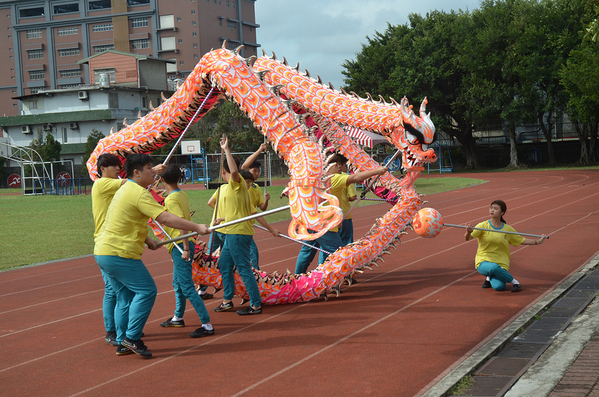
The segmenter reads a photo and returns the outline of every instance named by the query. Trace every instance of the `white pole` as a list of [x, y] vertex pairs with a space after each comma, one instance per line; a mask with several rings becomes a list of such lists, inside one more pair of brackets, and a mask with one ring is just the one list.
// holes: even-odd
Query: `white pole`
[[[212, 226], [208, 228], [211, 231], [230, 226], [240, 223], [258, 218], [264, 216], [280, 212], [286, 210], [290, 209], [290, 204], [282, 207], [277, 208], [263, 212], [254, 214], [249, 216], [221, 224]], [[198, 235], [198, 232], [193, 232], [168, 240], [162, 241], [157, 244], [158, 247], [166, 244], [181, 240]]]
[[[502, 233], [507, 234], [519, 235], [523, 236], [534, 237], [540, 238], [543, 237], [542, 235], [537, 235], [533, 234], [523, 233], [507, 231], [488, 229], [473, 227], [474, 230], [486, 231]], [[466, 229], [469, 227], [462, 225], [450, 224], [444, 223], [444, 227], [445, 226], [460, 228]], [[545, 239], [549, 239], [549, 236], [543, 236]]]

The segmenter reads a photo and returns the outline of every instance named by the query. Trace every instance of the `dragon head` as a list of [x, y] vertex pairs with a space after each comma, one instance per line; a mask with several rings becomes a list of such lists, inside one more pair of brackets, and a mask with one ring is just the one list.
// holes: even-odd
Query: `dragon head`
[[420, 118], [415, 114], [406, 97], [403, 97], [400, 104], [401, 122], [392, 132], [391, 137], [392, 142], [403, 152], [403, 168], [409, 173], [415, 171], [422, 171], [425, 164], [435, 162], [437, 157], [433, 149], [429, 149], [428, 145], [434, 142], [436, 138], [436, 129], [430, 117], [426, 112], [427, 99], [425, 98], [421, 104], [420, 109]]

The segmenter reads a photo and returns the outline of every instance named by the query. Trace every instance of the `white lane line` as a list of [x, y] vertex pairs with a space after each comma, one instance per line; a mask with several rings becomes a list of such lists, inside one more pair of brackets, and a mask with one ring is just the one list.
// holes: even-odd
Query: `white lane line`
[[[95, 309], [90, 311], [78, 314], [73, 316], [67, 317], [62, 318], [58, 320], [46, 322], [42, 324], [36, 325], [31, 327], [16, 331], [6, 334], [0, 335], [0, 338], [35, 329], [49, 325], [68, 320], [89, 314], [104, 310], [101, 308], [98, 309]], [[167, 293], [173, 292], [172, 290], [157, 293], [157, 296]], [[154, 277], [155, 278], [159, 278], [172, 275], [171, 273], [163, 275]], [[37, 305], [41, 305], [45, 303], [41, 303]]]
[[292, 364], [255, 383], [244, 389], [232, 395], [232, 397], [236, 397], [246, 393], [267, 382], [317, 356], [361, 333], [398, 314], [453, 285], [478, 272], [472, 272], [418, 299], [394, 312], [390, 313], [387, 315], [340, 339]]
[[[98, 268], [98, 271], [96, 275], [66, 281], [52, 284], [48, 284], [40, 287], [33, 288], [26, 290], [22, 290], [2, 295], [0, 295], [0, 298], [3, 297], [23, 293], [27, 293], [31, 291], [48, 288], [65, 284], [73, 283], [92, 278], [101, 277], [101, 273]], [[166, 262], [170, 262], [170, 260], [164, 260], [160, 261], [154, 262], [144, 265], [147, 267], [155, 265]]]

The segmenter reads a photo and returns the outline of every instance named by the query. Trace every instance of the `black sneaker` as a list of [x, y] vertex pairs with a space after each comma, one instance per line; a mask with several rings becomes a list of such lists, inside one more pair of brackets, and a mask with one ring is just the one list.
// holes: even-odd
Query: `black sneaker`
[[261, 314], [262, 312], [262, 307], [254, 308], [251, 306], [248, 307], [237, 311], [237, 314], [242, 315], [250, 315]]
[[234, 306], [232, 302], [227, 302], [229, 303], [223, 303], [214, 309], [215, 312], [222, 312], [230, 310], [234, 308]]
[[192, 338], [201, 338], [199, 337], [214, 335], [214, 328], [211, 330], [207, 330], [206, 328], [202, 327], [201, 327], [197, 329], [189, 335]]
[[126, 336], [122, 342], [122, 346], [128, 348], [135, 353], [145, 358], [149, 358], [153, 355], [152, 354], [147, 348], [142, 340], [130, 340]]
[[124, 346], [119, 344], [118, 346], [117, 344], [116, 355], [119, 356], [133, 354], [133, 351], [127, 347]]
[[199, 294], [203, 301], [204, 300], [208, 300], [213, 298], [213, 294], [207, 293], [203, 294]]
[[514, 284], [511, 290], [511, 292], [519, 292], [522, 288], [523, 287], [519, 284]]
[[160, 326], [163, 327], [184, 327], [185, 325], [184, 321], [183, 319], [175, 321], [174, 321], [171, 319], [167, 319], [167, 320], [161, 323]]
[[119, 344], [116, 339], [116, 332], [107, 332], [106, 336], [105, 337], [105, 342], [110, 345], [113, 346], [118, 346]]
[[491, 288], [492, 286], [489, 280], [485, 280], [485, 281], [482, 285], [481, 287], [484, 288]]

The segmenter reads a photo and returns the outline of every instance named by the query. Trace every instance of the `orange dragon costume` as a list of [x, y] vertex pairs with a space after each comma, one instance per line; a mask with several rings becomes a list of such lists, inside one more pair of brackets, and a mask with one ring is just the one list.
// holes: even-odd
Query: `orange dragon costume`
[[[315, 269], [305, 274], [278, 274], [254, 270], [263, 304], [278, 304], [311, 301], [331, 291], [339, 292], [340, 285], [355, 272], [372, 266], [397, 243], [414, 216], [424, 205], [414, 189], [414, 182], [425, 164], [436, 161], [435, 152], [427, 146], [435, 140], [435, 127], [426, 111], [426, 99], [421, 103], [419, 116], [414, 113], [406, 98], [398, 102], [374, 101], [370, 95], [366, 99], [327, 87], [299, 69], [299, 65], [293, 68], [273, 57], [241, 58], [237, 52], [222, 48], [207, 53], [180, 87], [170, 98], [144, 117], [101, 140], [86, 163], [91, 177], [96, 180], [96, 160], [103, 153], [109, 152], [123, 158], [131, 152], [148, 153], [180, 137], [190, 120], [196, 121], [224, 100], [233, 101], [251, 120], [289, 167], [291, 180], [286, 189], [292, 217], [288, 232], [292, 238], [306, 240], [317, 238], [342, 221], [343, 215], [336, 198], [328, 193], [330, 186], [324, 168], [326, 160], [324, 150], [304, 122], [305, 117], [311, 117], [335, 148], [351, 161], [351, 168], [366, 171], [380, 166], [346, 135], [341, 125], [348, 125], [382, 134], [403, 153], [403, 166], [408, 174], [400, 180], [388, 173], [384, 174], [377, 183], [394, 192], [401, 199], [381, 218], [376, 220], [369, 232], [356, 242], [340, 248]], [[216, 257], [206, 254], [206, 246], [200, 242], [194, 260], [194, 282], [219, 288], [222, 284]], [[237, 273], [235, 293], [246, 300], [248, 295]], [[296, 114], [292, 109], [292, 104], [306, 111], [309, 116]], [[315, 234], [308, 233], [308, 229], [315, 230]]]

